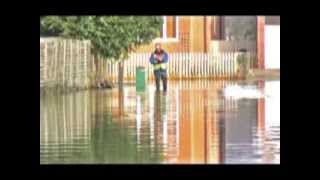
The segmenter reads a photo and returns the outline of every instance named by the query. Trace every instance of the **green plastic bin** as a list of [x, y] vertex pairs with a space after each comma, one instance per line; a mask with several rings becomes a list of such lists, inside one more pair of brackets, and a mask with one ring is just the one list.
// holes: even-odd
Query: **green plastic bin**
[[140, 66], [136, 68], [136, 91], [145, 91], [146, 85], [145, 68], [141, 66]]

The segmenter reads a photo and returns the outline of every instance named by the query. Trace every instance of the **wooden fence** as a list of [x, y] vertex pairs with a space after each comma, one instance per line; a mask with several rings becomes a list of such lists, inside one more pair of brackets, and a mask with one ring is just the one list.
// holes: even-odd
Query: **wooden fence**
[[95, 72], [93, 64], [91, 60], [90, 45], [89, 41], [72, 40], [54, 39], [47, 39], [40, 43], [40, 87], [53, 87], [57, 86], [68, 87], [86, 87], [90, 86], [90, 81], [93, 77]]

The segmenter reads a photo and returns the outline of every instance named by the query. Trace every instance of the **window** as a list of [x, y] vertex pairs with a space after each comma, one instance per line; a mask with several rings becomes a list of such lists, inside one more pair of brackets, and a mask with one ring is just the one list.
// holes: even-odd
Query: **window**
[[178, 40], [179, 27], [178, 18], [177, 16], [163, 16], [163, 25], [160, 32], [160, 38], [158, 39], [165, 40]]
[[256, 16], [225, 16], [224, 25], [225, 30], [224, 39], [229, 40], [250, 40], [255, 41], [256, 39]]
[[214, 16], [212, 17], [211, 26], [211, 40], [255, 40], [256, 38], [256, 17], [254, 16]]

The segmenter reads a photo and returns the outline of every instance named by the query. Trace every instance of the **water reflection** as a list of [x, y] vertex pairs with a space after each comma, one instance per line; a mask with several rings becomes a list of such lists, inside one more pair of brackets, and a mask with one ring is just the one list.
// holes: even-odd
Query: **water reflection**
[[[146, 92], [136, 93], [135, 87], [127, 87], [121, 92], [114, 90], [102, 90], [86, 91], [57, 96], [41, 96], [40, 101], [40, 163], [122, 163], [158, 163], [173, 164], [206, 163], [215, 164], [224, 163], [228, 164], [237, 163], [280, 163], [280, 114], [280, 109], [269, 108], [280, 103], [280, 82], [255, 82], [249, 83], [225, 81], [178, 81], [169, 83], [169, 90], [166, 95], [155, 91], [154, 87], [150, 85]], [[223, 89], [230, 85], [253, 86], [262, 91], [267, 93], [268, 97], [241, 99], [227, 97], [223, 96]], [[276, 114], [276, 116], [269, 117], [270, 114]], [[268, 88], [273, 90], [268, 92]]]

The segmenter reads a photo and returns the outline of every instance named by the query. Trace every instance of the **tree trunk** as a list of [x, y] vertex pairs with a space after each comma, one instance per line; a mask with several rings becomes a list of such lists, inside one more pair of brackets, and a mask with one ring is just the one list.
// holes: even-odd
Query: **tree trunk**
[[98, 87], [99, 85], [99, 80], [98, 80], [100, 72], [99, 74], [99, 70], [101, 70], [99, 68], [97, 54], [94, 53], [93, 55], [95, 67], [94, 83], [94, 87]]
[[121, 60], [118, 64], [118, 80], [119, 100], [118, 98], [119, 102], [119, 114], [120, 122], [124, 113], [124, 105], [123, 88], [123, 63]]
[[118, 63], [118, 86], [119, 90], [121, 90], [122, 92], [123, 88], [123, 70], [124, 66], [123, 68], [123, 62], [122, 61]]
[[124, 114], [124, 96], [123, 89], [120, 89], [119, 87], [118, 102], [119, 113], [119, 117], [120, 123]]

